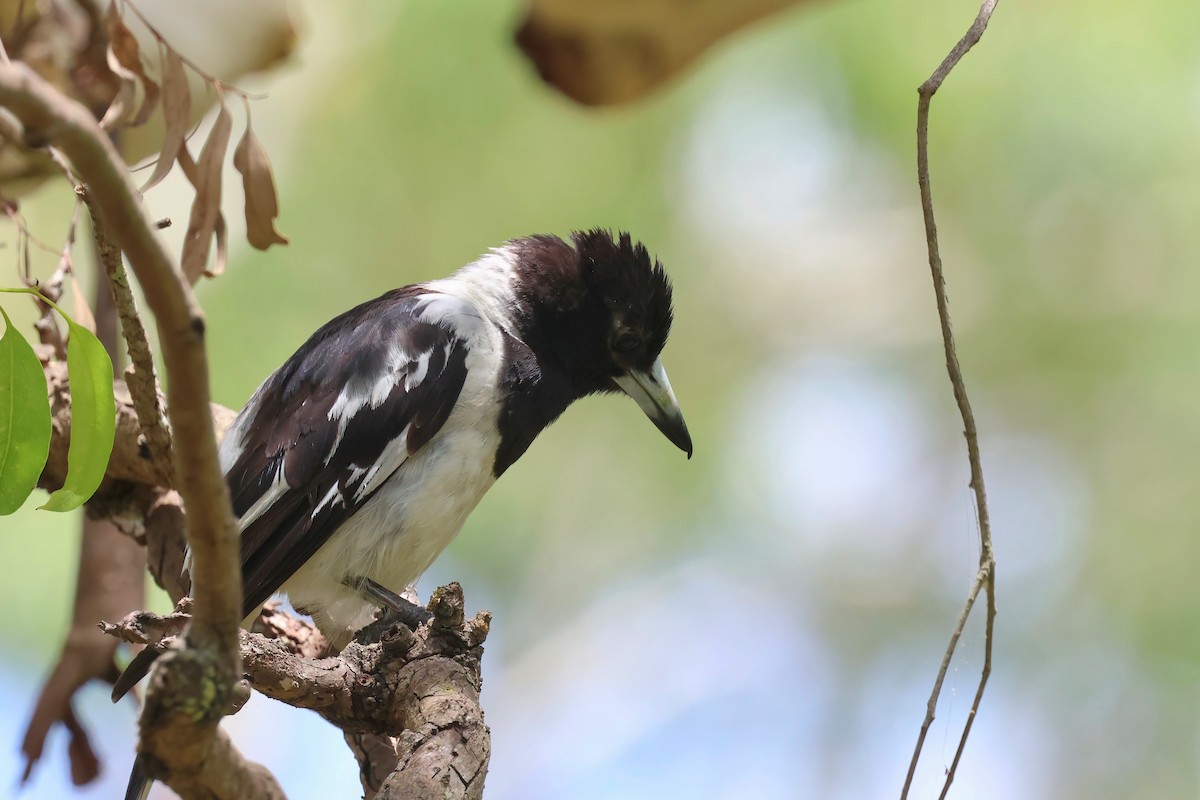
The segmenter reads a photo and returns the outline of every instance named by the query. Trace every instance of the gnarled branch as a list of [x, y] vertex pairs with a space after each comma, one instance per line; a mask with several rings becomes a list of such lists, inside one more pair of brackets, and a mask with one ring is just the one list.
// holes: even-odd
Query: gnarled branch
[[188, 646], [164, 659], [149, 688], [141, 721], [141, 749], [151, 769], [184, 796], [281, 796], [277, 785], [265, 771], [250, 770], [216, 729], [228, 703], [239, 671], [237, 634], [242, 605], [238, 534], [217, 454], [215, 431], [210, 408], [204, 318], [178, 267], [165, 248], [143, 206], [126, 166], [88, 108], [66, 97], [22, 63], [0, 64], [0, 104], [22, 123], [24, 144], [30, 148], [58, 147], [96, 200], [100, 219], [113, 240], [127, 256], [155, 316], [168, 379], [168, 412], [176, 444], [174, 455], [179, 490], [188, 511], [188, 535], [193, 557], [196, 609], [187, 637]]
[[[241, 632], [241, 657], [249, 685], [265, 695], [299, 708], [311, 709], [345, 732], [364, 769], [364, 790], [370, 798], [440, 797], [449, 800], [479, 800], [490, 754], [490, 741], [479, 700], [481, 654], [491, 617], [484, 611], [467, 621], [461, 587], [453, 584], [436, 590], [428, 606], [434, 617], [414, 631], [385, 617], [368, 626], [339, 655], [328, 655], [329, 644], [313, 625], [282, 612], [277, 605], [268, 604], [251, 632]], [[173, 614], [163, 616], [139, 611], [101, 629], [115, 637], [170, 652], [186, 626], [190, 607], [185, 601]]]

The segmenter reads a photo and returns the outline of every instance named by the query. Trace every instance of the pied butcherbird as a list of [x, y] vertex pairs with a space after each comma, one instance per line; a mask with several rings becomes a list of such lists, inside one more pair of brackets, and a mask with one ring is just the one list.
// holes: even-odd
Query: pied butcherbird
[[[240, 526], [245, 615], [253, 616], [270, 596], [281, 593], [340, 644], [372, 618], [377, 607], [414, 582], [455, 537], [483, 495], [572, 402], [592, 394], [626, 393], [673, 444], [691, 456], [692, 441], [660, 357], [672, 325], [672, 287], [661, 265], [628, 236], [593, 230], [573, 234], [570, 242], [545, 234], [511, 240], [444, 279], [399, 288], [351, 309], [320, 328], [257, 389], [222, 440], [220, 459]], [[146, 673], [156, 654], [147, 647], [118, 680], [113, 699], [120, 697]], [[149, 785], [136, 767], [128, 797], [138, 797]]]

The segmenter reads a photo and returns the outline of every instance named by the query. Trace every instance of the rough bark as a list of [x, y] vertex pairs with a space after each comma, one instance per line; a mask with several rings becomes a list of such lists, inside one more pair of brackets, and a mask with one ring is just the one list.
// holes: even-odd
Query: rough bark
[[[113, 451], [106, 475], [107, 483], [120, 482], [150, 486], [171, 487], [168, 477], [157, 465], [145, 443], [130, 390], [123, 380], [114, 382], [114, 393], [116, 397], [117, 425]], [[42, 346], [36, 348], [43, 362], [51, 405], [53, 430], [49, 458], [39, 484], [43, 489], [52, 490], [61, 486], [66, 473], [66, 461], [70, 435], [70, 395], [66, 363], [55, 356], [52, 348]], [[209, 404], [209, 412], [219, 441], [238, 412], [217, 404]]]
[[[486, 611], [466, 620], [461, 586], [453, 584], [436, 591], [428, 606], [434, 619], [414, 630], [385, 617], [366, 627], [340, 654], [330, 656], [328, 641], [309, 623], [290, 616], [271, 603], [259, 617], [252, 632], [242, 631], [240, 644], [244, 674], [250, 688], [295, 707], [311, 709], [342, 730], [360, 760], [365, 795], [369, 798], [468, 800], [480, 799], [490, 753], [490, 740], [479, 702], [481, 649], [491, 620]], [[188, 623], [190, 606], [186, 601], [172, 614], [163, 616], [137, 611], [116, 623], [102, 625], [105, 632], [123, 640], [150, 646], [171, 655]], [[204, 681], [203, 672], [189, 678]]]

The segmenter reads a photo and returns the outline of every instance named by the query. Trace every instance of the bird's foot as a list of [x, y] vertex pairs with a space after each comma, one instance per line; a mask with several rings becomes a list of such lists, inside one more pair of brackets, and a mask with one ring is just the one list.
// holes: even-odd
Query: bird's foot
[[428, 630], [422, 638], [440, 641], [439, 649], [465, 651], [480, 646], [489, 632], [491, 615], [485, 611], [468, 620], [465, 616], [465, 604], [461, 586], [455, 582], [433, 591], [427, 608], [423, 608], [367, 578], [346, 578], [344, 584], [360, 592], [364, 598], [383, 609], [383, 615], [359, 631], [355, 638], [362, 643], [380, 641], [387, 648], [405, 652], [412, 647], [412, 634], [428, 623]]
[[361, 576], [348, 576], [342, 580], [344, 585], [360, 593], [365, 600], [388, 612], [392, 623], [399, 622], [414, 630], [433, 618], [434, 614], [371, 579]]

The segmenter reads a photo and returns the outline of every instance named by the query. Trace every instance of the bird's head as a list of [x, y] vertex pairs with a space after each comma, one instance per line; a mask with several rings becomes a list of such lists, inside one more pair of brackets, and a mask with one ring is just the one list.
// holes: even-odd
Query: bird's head
[[609, 232], [597, 229], [573, 234], [573, 247], [554, 236], [535, 236], [513, 242], [520, 262], [523, 306], [533, 324], [525, 339], [541, 357], [550, 356], [566, 373], [579, 396], [600, 392], [623, 392], [632, 398], [665, 436], [690, 457], [694, 448], [677, 400], [660, 359], [673, 321], [671, 284], [660, 263], [651, 258], [646, 248], [623, 233], [616, 239]]

